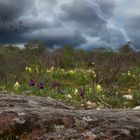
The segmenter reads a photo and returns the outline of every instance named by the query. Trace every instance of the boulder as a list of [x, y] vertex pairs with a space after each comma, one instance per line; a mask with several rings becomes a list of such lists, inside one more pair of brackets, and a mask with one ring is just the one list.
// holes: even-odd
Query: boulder
[[25, 139], [34, 140], [140, 140], [140, 110], [120, 110], [116, 109], [112, 110], [111, 109], [105, 110], [77, 110], [70, 106], [68, 106], [58, 101], [48, 97], [42, 97], [22, 95], [6, 94], [0, 94], [0, 139], [4, 140], [8, 139], [9, 140], [27, 140]]

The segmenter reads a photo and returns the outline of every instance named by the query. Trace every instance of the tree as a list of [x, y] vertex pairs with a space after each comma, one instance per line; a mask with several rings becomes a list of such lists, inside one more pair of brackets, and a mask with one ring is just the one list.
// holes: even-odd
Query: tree
[[41, 62], [43, 55], [43, 54], [46, 49], [44, 45], [40, 42], [36, 40], [35, 40], [33, 41], [32, 41], [26, 44], [25, 47], [25, 51], [26, 57], [29, 62], [29, 63], [36, 64], [41, 63]]
[[135, 52], [133, 48], [132, 47], [132, 43], [131, 42], [127, 42], [127, 43], [119, 48], [119, 52], [122, 53], [131, 53]]
[[28, 53], [35, 55], [39, 55], [43, 53], [45, 49], [45, 46], [40, 42], [36, 40], [34, 40], [30, 42], [25, 45], [25, 49], [26, 49]]
[[74, 56], [73, 58], [74, 54], [74, 51], [72, 47], [68, 46], [64, 46], [64, 47], [59, 49], [59, 51], [61, 55], [61, 59], [60, 62], [61, 60], [60, 65], [61, 67], [66, 68], [74, 67]]

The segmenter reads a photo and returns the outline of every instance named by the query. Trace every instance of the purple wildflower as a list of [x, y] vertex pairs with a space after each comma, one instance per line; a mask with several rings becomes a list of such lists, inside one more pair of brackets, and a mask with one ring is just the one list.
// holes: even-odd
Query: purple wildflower
[[61, 90], [58, 86], [57, 93], [61, 93]]
[[53, 89], [54, 88], [58, 87], [59, 89], [60, 85], [60, 82], [58, 81], [54, 81], [52, 84]]
[[34, 86], [35, 85], [35, 81], [31, 79], [29, 82], [29, 86]]
[[40, 89], [44, 89], [44, 84], [41, 82], [40, 81], [37, 85], [38, 88]]
[[82, 89], [80, 89], [79, 94], [81, 97], [84, 97], [85, 93], [86, 92]]

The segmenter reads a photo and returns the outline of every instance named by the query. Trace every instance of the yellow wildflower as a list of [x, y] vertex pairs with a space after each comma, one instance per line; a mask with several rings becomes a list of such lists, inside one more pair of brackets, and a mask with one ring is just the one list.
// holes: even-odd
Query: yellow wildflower
[[133, 74], [132, 77], [135, 78], [137, 77]]
[[76, 72], [74, 70], [70, 70], [69, 72], [70, 74], [74, 74]]
[[96, 87], [96, 92], [99, 93], [102, 91], [102, 86], [98, 84]]
[[39, 73], [39, 66], [37, 64], [36, 68], [36, 72]]
[[128, 89], [128, 92], [131, 93], [131, 89]]
[[92, 62], [92, 65], [95, 65], [95, 62]]
[[54, 67], [51, 67], [50, 70], [53, 71], [54, 69]]
[[131, 72], [129, 70], [127, 73], [128, 76], [131, 76]]
[[93, 70], [89, 69], [88, 72], [91, 72]]
[[14, 90], [18, 91], [20, 89], [20, 85], [17, 81], [14, 85]]
[[72, 99], [72, 96], [69, 94], [65, 96], [68, 97], [66, 98]]
[[26, 72], [31, 73], [32, 71], [33, 70], [29, 67], [27, 67], [25, 68]]
[[96, 73], [94, 69], [90, 70], [92, 69], [89, 69], [88, 72], [93, 74], [94, 78], [96, 78]]
[[27, 72], [28, 68], [28, 67], [26, 67], [25, 69]]
[[50, 69], [47, 69], [47, 72], [50, 73], [51, 72]]
[[74, 94], [75, 95], [77, 96], [78, 92], [78, 89], [75, 89]]

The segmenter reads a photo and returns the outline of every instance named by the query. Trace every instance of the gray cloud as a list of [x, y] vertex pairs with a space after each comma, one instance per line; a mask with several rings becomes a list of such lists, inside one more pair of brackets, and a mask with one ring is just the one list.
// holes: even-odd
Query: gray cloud
[[[78, 1], [74, 1], [69, 4], [69, 5], [66, 3], [61, 6], [61, 8], [63, 12], [62, 16], [61, 14], [61, 19], [68, 22], [75, 22], [81, 24], [85, 24], [87, 26], [92, 25], [90, 24], [104, 23], [104, 19], [103, 21], [97, 14], [94, 8], [93, 7], [93, 6], [86, 2], [82, 0], [76, 0]], [[80, 6], [75, 6], [78, 5]]]
[[107, 18], [108, 18], [112, 17], [114, 13], [114, 9], [116, 8], [116, 5], [115, 1], [111, 0], [95, 0], [96, 2], [100, 7], [106, 17]]
[[[19, 0], [0, 0], [0, 43], [6, 44], [11, 43], [15, 44], [18, 43], [25, 43], [31, 40], [37, 39], [45, 43], [50, 47], [57, 46], [70, 45], [76, 47], [87, 49], [91, 49], [97, 47], [118, 47], [123, 44], [126, 43], [127, 39], [124, 29], [112, 22], [112, 20], [114, 17], [114, 11], [116, 7], [116, 4], [114, 0], [70, 0], [67, 1], [63, 0]], [[134, 31], [134, 25], [137, 26], [136, 31], [139, 27], [136, 24], [138, 23], [134, 21], [139, 19], [133, 19], [133, 22], [129, 22], [126, 27], [126, 28], [132, 36], [129, 37], [137, 42], [138, 37], [130, 33]]]
[[6, 21], [12, 21], [18, 19], [20, 16], [25, 14], [32, 10], [33, 10], [33, 4], [32, 6], [33, 1], [32, 0], [28, 1], [30, 0], [11, 0], [13, 1], [9, 0], [0, 0], [0, 15], [1, 19], [4, 19], [4, 17]]
[[138, 26], [139, 28], [140, 18], [140, 14], [136, 15], [134, 15], [127, 18], [127, 20], [125, 24], [126, 26], [132, 29], [137, 30]]
[[129, 36], [130, 36], [131, 40], [133, 44], [136, 49], [140, 49], [140, 38], [139, 40], [140, 34], [140, 29], [139, 31], [140, 25], [139, 27], [140, 19], [140, 14], [138, 14], [134, 15], [132, 17], [132, 15], [128, 17], [125, 23], [125, 27]]

